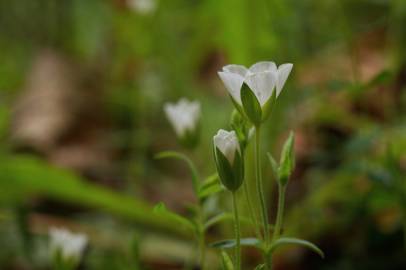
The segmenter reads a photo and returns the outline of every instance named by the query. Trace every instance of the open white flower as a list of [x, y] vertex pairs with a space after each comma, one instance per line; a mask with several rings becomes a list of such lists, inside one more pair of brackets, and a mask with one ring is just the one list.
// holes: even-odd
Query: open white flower
[[241, 105], [242, 105], [241, 98], [241, 88], [244, 82], [247, 84], [254, 93], [260, 105], [263, 107], [272, 95], [276, 87], [276, 96], [279, 96], [294, 64], [289, 63], [283, 64], [277, 67], [275, 63], [270, 61], [263, 61], [252, 65], [248, 70], [245, 66], [239, 65], [230, 65], [224, 66], [222, 71], [218, 72], [220, 77], [234, 101]]
[[80, 261], [82, 255], [86, 246], [88, 240], [86, 235], [82, 234], [76, 234], [69, 231], [63, 228], [50, 228], [49, 232], [50, 240], [50, 250], [52, 255], [59, 253], [61, 257], [65, 260], [71, 260], [76, 262]]
[[235, 132], [236, 131], [227, 131], [222, 129], [221, 128], [213, 138], [214, 146], [220, 150], [221, 152], [227, 159], [231, 165], [234, 163], [234, 159], [236, 154], [236, 152], [240, 152], [240, 148], [237, 136]]
[[200, 107], [200, 103], [196, 101], [189, 101], [185, 98], [181, 98], [177, 103], [168, 103], [164, 105], [164, 110], [166, 114], [169, 121], [173, 127], [177, 135], [181, 138], [185, 136], [187, 132], [194, 133], [196, 130], [200, 117], [201, 111]]

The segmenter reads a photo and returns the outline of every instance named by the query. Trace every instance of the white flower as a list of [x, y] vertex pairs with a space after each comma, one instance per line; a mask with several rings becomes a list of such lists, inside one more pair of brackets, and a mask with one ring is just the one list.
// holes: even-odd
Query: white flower
[[222, 71], [218, 72], [221, 79], [232, 97], [238, 104], [242, 105], [240, 93], [241, 92], [241, 88], [244, 82], [247, 84], [254, 93], [261, 106], [262, 106], [268, 101], [276, 87], [276, 96], [279, 96], [294, 64], [288, 63], [280, 65], [278, 68], [274, 62], [266, 61], [262, 62], [259, 62], [253, 65], [248, 69], [241, 65], [230, 65], [224, 66]]
[[157, 5], [156, 0], [128, 0], [128, 4], [131, 9], [141, 14], [149, 14], [155, 11]]
[[50, 248], [51, 254], [55, 254], [55, 253], [59, 252], [64, 260], [70, 260], [79, 261], [82, 255], [87, 243], [87, 236], [83, 234], [76, 234], [62, 228], [50, 228], [49, 232], [50, 240]]
[[234, 162], [235, 155], [237, 151], [240, 152], [240, 148], [237, 136], [235, 132], [236, 131], [227, 131], [222, 129], [221, 128], [213, 138], [214, 146], [220, 150], [222, 154], [226, 157], [230, 164], [232, 165]]
[[194, 133], [197, 127], [201, 112], [200, 107], [200, 103], [196, 101], [189, 101], [185, 98], [181, 98], [176, 104], [168, 103], [164, 105], [164, 110], [169, 121], [172, 125], [177, 135], [177, 136], [181, 138], [185, 136], [187, 132]]

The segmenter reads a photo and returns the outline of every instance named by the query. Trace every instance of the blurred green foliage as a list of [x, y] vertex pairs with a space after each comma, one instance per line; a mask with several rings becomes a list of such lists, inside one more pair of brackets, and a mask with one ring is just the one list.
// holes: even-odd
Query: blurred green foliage
[[[153, 214], [151, 205], [163, 200], [184, 214], [189, 214], [188, 203], [194, 199], [187, 195], [188, 175], [183, 167], [174, 163], [167, 165], [152, 158], [157, 152], [170, 149], [179, 150], [175, 137], [163, 116], [162, 104], [184, 96], [202, 103], [202, 144], [191, 155], [204, 175], [210, 175], [214, 170], [210, 139], [219, 127], [226, 128], [232, 106], [216, 75], [221, 66], [230, 63], [249, 65], [260, 60], [294, 63], [293, 80], [288, 83], [265, 129], [264, 142], [266, 151], [277, 153], [288, 130], [295, 129], [298, 161], [287, 196], [287, 234], [310, 239], [325, 251], [326, 259], [321, 262], [310, 254], [293, 252], [289, 249], [277, 254], [278, 269], [405, 269], [406, 231], [406, 92], [406, 2], [402, 0], [251, 0], [156, 0], [156, 9], [147, 14], [130, 7], [131, 0], [66, 0], [10, 1], [0, 0], [0, 243], [4, 248], [0, 252], [0, 269], [46, 269], [46, 227], [55, 223], [43, 217], [39, 225], [32, 220], [36, 213], [63, 219], [55, 224], [92, 228], [91, 245], [82, 269], [169, 269], [178, 266], [191, 257], [190, 247], [182, 241], [190, 235], [167, 217]], [[46, 153], [25, 153], [28, 149], [18, 147], [13, 139], [16, 105], [28, 86], [34, 62], [43, 50], [50, 50], [73, 65], [81, 81], [81, 90], [95, 97], [84, 101], [90, 103], [100, 98], [96, 113], [107, 125], [104, 141], [113, 151], [114, 180], [119, 183], [113, 192], [79, 170], [58, 167]], [[229, 235], [228, 228], [219, 226], [211, 232], [210, 240]], [[247, 179], [253, 174], [251, 150], [248, 146]], [[268, 187], [269, 205], [275, 205], [274, 187], [270, 183]], [[215, 207], [230, 207], [227, 199], [215, 198]], [[271, 168], [266, 167], [267, 178], [272, 179]], [[30, 245], [34, 246], [31, 252], [23, 251]], [[163, 234], [177, 238], [168, 241]], [[112, 235], [109, 239], [99, 239], [106, 234]], [[141, 235], [137, 240], [127, 235]], [[374, 71], [370, 76], [368, 67]]]

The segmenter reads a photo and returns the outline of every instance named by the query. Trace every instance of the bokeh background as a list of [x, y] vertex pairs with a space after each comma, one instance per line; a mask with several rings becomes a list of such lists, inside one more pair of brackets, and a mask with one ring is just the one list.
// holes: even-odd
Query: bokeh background
[[[233, 107], [217, 74], [222, 66], [231, 63], [249, 65], [262, 60], [294, 63], [294, 69], [278, 101], [277, 107], [264, 128], [263, 149], [278, 157], [282, 144], [290, 130], [296, 131], [296, 169], [288, 188], [285, 233], [314, 241], [325, 251], [326, 257], [323, 261], [311, 252], [298, 248], [285, 249], [275, 255], [275, 269], [341, 269], [406, 269], [406, 0], [67, 0], [0, 0], [0, 269], [50, 269], [47, 247], [49, 226], [59, 226], [86, 233], [91, 240], [80, 269], [181, 269], [184, 262], [193, 256], [193, 239], [171, 221], [151, 215], [152, 206], [162, 201], [172, 210], [187, 217], [189, 205], [195, 201], [187, 168], [181, 162], [154, 159], [154, 155], [163, 150], [183, 151], [195, 161], [202, 175], [208, 176], [214, 172], [210, 139], [219, 128], [227, 128]], [[200, 101], [202, 107], [201, 144], [191, 152], [179, 146], [176, 137], [163, 112], [163, 104], [182, 97]], [[276, 193], [269, 166], [263, 159], [270, 216], [274, 219]], [[232, 236], [232, 225], [226, 222], [209, 232], [208, 242]], [[252, 269], [261, 258], [256, 251], [246, 248], [244, 254], [245, 269]], [[219, 195], [216, 208], [226, 209], [230, 207], [228, 196]], [[252, 153], [248, 150], [247, 178], [252, 176]], [[216, 261], [216, 250], [211, 250], [210, 260]]]

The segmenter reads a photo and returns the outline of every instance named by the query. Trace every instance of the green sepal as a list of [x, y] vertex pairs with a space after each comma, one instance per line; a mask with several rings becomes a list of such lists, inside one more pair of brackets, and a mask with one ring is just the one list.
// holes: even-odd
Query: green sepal
[[294, 146], [294, 133], [291, 131], [288, 138], [285, 142], [283, 147], [281, 156], [280, 160], [280, 164], [278, 172], [278, 178], [282, 185], [286, 185], [295, 165]]
[[238, 151], [237, 151], [234, 158], [233, 169], [235, 177], [235, 189], [234, 191], [238, 190], [241, 186], [243, 182], [245, 173], [244, 168], [244, 159], [240, 152]]
[[221, 252], [222, 260], [222, 269], [225, 270], [234, 270], [234, 266], [230, 257], [227, 253], [228, 252], [223, 251]]
[[243, 83], [240, 95], [241, 95], [241, 99], [245, 113], [252, 123], [256, 126], [260, 125], [262, 121], [262, 110], [259, 102], [253, 91], [252, 91], [246, 83]]
[[[227, 239], [219, 241], [210, 244], [209, 246], [215, 248], [227, 249], [232, 248], [236, 246], [236, 240], [234, 239]], [[255, 238], [241, 238], [240, 241], [241, 246], [251, 246], [259, 248], [261, 246], [261, 242], [259, 239]]]
[[268, 151], [267, 154], [269, 161], [271, 165], [273, 176], [275, 177], [276, 181], [279, 181], [278, 171], [279, 167], [278, 163], [276, 161], [273, 157]]
[[184, 134], [180, 137], [178, 137], [178, 140], [181, 145], [186, 148], [190, 149], [194, 149], [198, 144], [200, 140], [200, 124], [197, 124], [197, 125], [194, 130], [191, 130], [187, 129]]
[[276, 90], [275, 88], [271, 96], [268, 100], [262, 107], [262, 122], [266, 121], [270, 115], [273, 110], [275, 106], [277, 97], [276, 94]]
[[324, 258], [324, 254], [322, 250], [314, 244], [308, 241], [296, 238], [286, 237], [281, 237], [272, 243], [267, 256], [271, 256], [272, 252], [274, 252], [278, 247], [286, 245], [299, 245], [307, 248], [313, 251], [318, 254], [323, 258]]
[[241, 155], [238, 150], [235, 154], [234, 161], [232, 165], [224, 155], [218, 148], [214, 146], [215, 160], [218, 173], [221, 182], [228, 190], [232, 191], [236, 191], [241, 185], [243, 181], [244, 172], [243, 165], [243, 161]]
[[244, 117], [248, 119], [247, 115], [245, 114], [244, 109], [241, 104], [240, 104], [230, 95], [231, 100], [234, 106], [240, 114]]
[[63, 257], [63, 253], [61, 249], [57, 249], [52, 255], [52, 262], [54, 269], [61, 270], [75, 270], [80, 261], [80, 258], [73, 257], [67, 258], [64, 255]]

